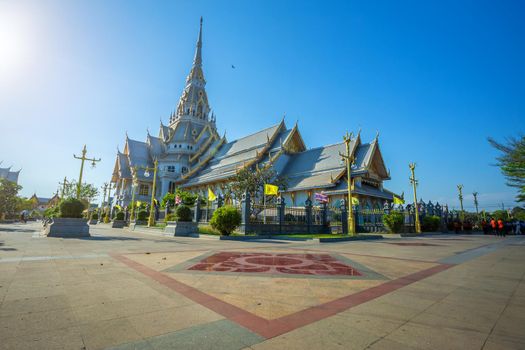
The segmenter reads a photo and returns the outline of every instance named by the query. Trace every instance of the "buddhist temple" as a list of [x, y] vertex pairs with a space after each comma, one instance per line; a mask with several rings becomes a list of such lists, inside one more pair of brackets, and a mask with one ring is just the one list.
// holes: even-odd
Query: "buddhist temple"
[[[202, 18], [192, 66], [187, 78], [185, 86], [176, 108], [170, 115], [167, 125], [161, 122], [157, 136], [147, 133], [145, 141], [133, 140], [126, 135], [123, 151], [117, 153], [112, 179], [116, 189], [116, 204], [125, 207], [132, 201], [133, 190], [137, 201], [150, 201], [154, 173], [141, 170], [145, 167], [153, 167], [155, 158], [158, 162], [155, 197], [160, 200], [167, 192], [173, 192], [178, 188], [199, 193], [205, 198], [209, 187], [218, 195], [222, 194], [225, 186], [241, 168], [271, 167], [280, 176], [286, 179], [288, 187], [281, 193], [289, 205], [303, 205], [307, 198], [313, 199], [314, 192], [327, 194], [332, 204], [347, 194], [347, 170], [340, 154], [346, 152], [346, 144], [342, 142], [315, 148], [308, 149], [297, 124], [287, 125], [284, 119], [277, 119], [274, 125], [239, 139], [228, 141], [225, 135], [220, 135], [217, 130], [216, 117], [209, 104], [203, 70], [202, 51]], [[354, 194], [364, 209], [378, 209], [393, 200], [393, 193], [383, 188], [383, 181], [391, 179], [381, 153], [378, 135], [369, 142], [363, 142], [357, 133], [350, 145], [350, 151], [355, 161], [351, 172]]]

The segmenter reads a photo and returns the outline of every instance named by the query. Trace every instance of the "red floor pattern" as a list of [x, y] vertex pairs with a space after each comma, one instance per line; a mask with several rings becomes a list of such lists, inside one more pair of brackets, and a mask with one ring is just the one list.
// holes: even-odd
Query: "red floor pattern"
[[251, 253], [221, 252], [210, 256], [202, 260], [196, 264], [187, 269], [192, 270], [214, 272], [252, 273], [275, 274], [283, 274], [331, 276], [337, 275], [342, 276], [361, 276], [362, 274], [354, 268], [338, 260], [334, 257], [328, 254], [296, 254], [274, 253]]

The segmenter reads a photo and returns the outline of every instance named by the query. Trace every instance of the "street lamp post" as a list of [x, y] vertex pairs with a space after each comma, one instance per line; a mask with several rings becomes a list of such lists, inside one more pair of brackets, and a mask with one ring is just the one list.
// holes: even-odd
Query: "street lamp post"
[[79, 157], [74, 154], [74, 158], [79, 159], [81, 160], [81, 164], [80, 171], [79, 180], [77, 186], [77, 199], [80, 199], [81, 186], [82, 182], [83, 170], [84, 166], [84, 162], [87, 160], [92, 162], [92, 167], [95, 167], [96, 163], [97, 162], [101, 161], [101, 159], [89, 158], [86, 157], [87, 150], [85, 144], [82, 151], [82, 155], [83, 156]]
[[464, 220], [464, 214], [463, 201], [463, 197], [462, 193], [463, 185], [459, 184], [458, 186], [457, 184], [458, 192], [459, 192], [458, 197], [460, 202], [461, 216], [460, 214], [462, 224]]
[[354, 158], [350, 151], [350, 144], [352, 140], [353, 133], [346, 133], [343, 138], [346, 146], [346, 154], [339, 154], [346, 163], [347, 169], [347, 180], [348, 212], [348, 218], [347, 223], [348, 227], [348, 231], [350, 235], [355, 235], [356, 233], [354, 216], [353, 212], [352, 193], [351, 182], [352, 184], [351, 173], [351, 167], [354, 163]]
[[135, 172], [137, 169], [141, 169], [145, 170], [144, 175], [147, 179], [150, 175], [150, 171], [153, 171], [153, 179], [152, 190], [150, 206], [150, 212], [148, 220], [148, 227], [155, 226], [154, 208], [154, 204], [156, 188], [156, 181], [158, 165], [158, 161], [155, 157], [154, 162], [154, 164], [153, 168], [149, 167], [139, 166], [135, 167]]
[[109, 223], [110, 221], [110, 202], [111, 186], [111, 182], [107, 183], [104, 184], [107, 185], [107, 193], [106, 210], [105, 209], [106, 213], [104, 220], [105, 223]]
[[136, 190], [135, 188], [135, 184], [132, 178], [132, 195], [131, 208], [130, 221], [136, 220], [135, 219], [135, 194]]
[[416, 164], [414, 163], [410, 163], [409, 166], [411, 173], [410, 181], [413, 187], [414, 198], [415, 216], [415, 227], [416, 233], [421, 233], [421, 227], [419, 218], [419, 214], [416, 189], [418, 184], [418, 180], [415, 177], [415, 170]]

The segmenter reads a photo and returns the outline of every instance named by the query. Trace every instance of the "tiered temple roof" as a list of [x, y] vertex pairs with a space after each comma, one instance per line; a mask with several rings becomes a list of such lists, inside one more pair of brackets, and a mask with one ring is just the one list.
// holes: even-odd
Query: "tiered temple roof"
[[[17, 171], [11, 171], [11, 168], [13, 167], [8, 167], [6, 168], [0, 167], [0, 177], [1, 179], [5, 179], [15, 183], [18, 183], [18, 180], [21, 169]], [[1, 164], [3, 162], [0, 162], [0, 166]]]

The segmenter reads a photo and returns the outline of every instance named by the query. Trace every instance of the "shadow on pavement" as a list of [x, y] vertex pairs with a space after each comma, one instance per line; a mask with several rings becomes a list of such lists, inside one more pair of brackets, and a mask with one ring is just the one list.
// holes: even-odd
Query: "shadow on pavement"
[[92, 236], [90, 237], [81, 237], [77, 239], [85, 240], [104, 241], [116, 240], [117, 241], [140, 241], [143, 239], [130, 237], [109, 236]]
[[36, 231], [34, 230], [22, 228], [12, 228], [2, 227], [1, 229], [0, 227], [0, 232], [22, 232], [31, 233]]

